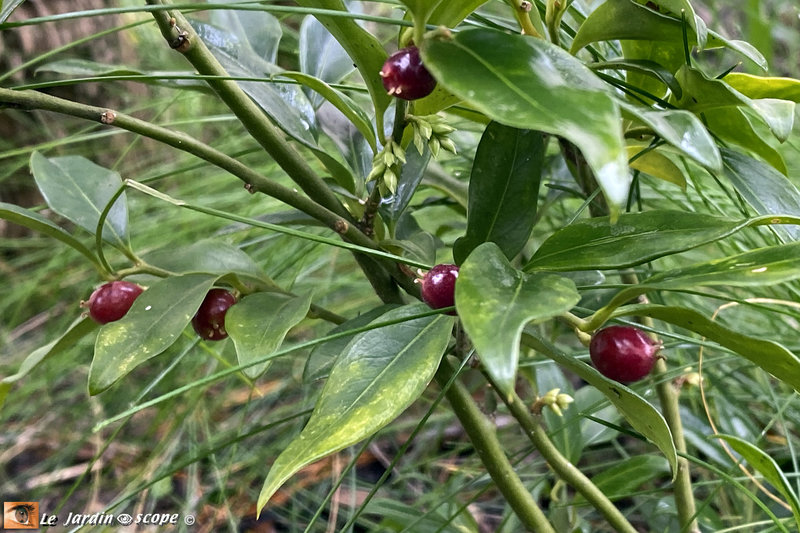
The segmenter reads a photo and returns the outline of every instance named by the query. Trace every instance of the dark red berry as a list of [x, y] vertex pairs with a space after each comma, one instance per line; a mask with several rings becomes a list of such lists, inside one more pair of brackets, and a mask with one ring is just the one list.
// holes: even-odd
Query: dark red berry
[[421, 292], [423, 300], [433, 309], [438, 309], [453, 306], [455, 303], [455, 284], [458, 277], [459, 267], [453, 264], [440, 264], [433, 267], [422, 279], [422, 288]]
[[225, 329], [225, 316], [228, 310], [236, 301], [235, 297], [229, 292], [223, 289], [211, 289], [207, 294], [203, 302], [198, 310], [192, 320], [192, 324], [195, 331], [200, 337], [206, 340], [221, 340], [227, 337], [228, 335]]
[[393, 53], [385, 62], [380, 72], [383, 84], [389, 94], [406, 100], [415, 100], [429, 95], [434, 89], [437, 82], [423, 64], [417, 47], [411, 46]]
[[629, 383], [642, 379], [650, 373], [656, 363], [656, 355], [661, 346], [642, 331], [634, 327], [615, 325], [603, 329], [595, 333], [592, 338], [589, 346], [591, 360], [600, 373], [609, 378], [624, 383]]
[[104, 324], [122, 319], [131, 307], [134, 301], [143, 291], [142, 287], [133, 283], [125, 281], [113, 281], [104, 284], [95, 290], [91, 295], [88, 302], [89, 314], [92, 319], [101, 324]]

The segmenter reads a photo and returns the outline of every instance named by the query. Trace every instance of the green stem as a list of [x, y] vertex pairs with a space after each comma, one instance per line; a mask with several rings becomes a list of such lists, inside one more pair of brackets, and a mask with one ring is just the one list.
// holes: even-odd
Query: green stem
[[[689, 462], [685, 457], [687, 449], [680, 412], [679, 391], [667, 376], [668, 369], [664, 358], [658, 358], [653, 373], [656, 389], [664, 417], [671, 431], [678, 455], [677, 468], [674, 484], [676, 506], [682, 530], [691, 533], [699, 533], [700, 530], [696, 518], [696, 506], [693, 491]], [[638, 284], [638, 276], [633, 272], [628, 271], [622, 274], [622, 281], [632, 285]], [[646, 317], [637, 317], [640, 323], [651, 328], [654, 326], [652, 318]], [[645, 302], [647, 298], [640, 296]]]
[[[529, 491], [524, 485], [506, 456], [494, 428], [480, 410], [464, 386], [456, 379], [446, 391], [446, 396], [491, 478], [523, 525], [529, 531], [540, 533], [555, 533], [554, 529]], [[434, 378], [441, 387], [445, 387], [451, 380], [456, 371], [445, 357], [442, 362]]]
[[[208, 84], [235, 115], [250, 134], [273, 158], [276, 162], [289, 176], [312, 200], [341, 218], [339, 224], [342, 228], [339, 233], [347, 232], [360, 241], [355, 243], [372, 247], [376, 246], [374, 242], [355, 227], [355, 222], [334, 193], [306, 162], [305, 158], [286, 141], [283, 132], [270, 122], [259, 106], [253, 102], [235, 81], [222, 79], [209, 79]], [[153, 15], [163, 35], [171, 47], [181, 52], [201, 75], [228, 76], [226, 71], [209, 50], [179, 11], [155, 11]], [[384, 302], [402, 303], [403, 299], [398, 289], [397, 283], [412, 295], [418, 294], [418, 289], [411, 278], [395, 264], [380, 263], [371, 258], [355, 255], [356, 260], [376, 292]], [[166, 0], [146, 0], [149, 5], [168, 5]]]
[[[108, 109], [74, 102], [34, 91], [0, 88], [0, 103], [24, 109], [37, 109], [55, 112], [117, 127], [152, 139], [196, 156], [232, 174], [244, 182], [247, 190], [252, 193], [258, 192], [268, 195], [309, 215], [339, 234], [347, 241], [366, 248], [379, 249], [376, 243], [361, 232], [353, 223], [294, 190], [276, 183], [237, 160], [199, 141], [190, 135], [172, 130]], [[410, 277], [402, 272], [397, 265], [389, 261], [377, 262], [356, 253], [355, 257], [383, 301], [401, 302], [401, 298], [394, 283], [386, 272], [390, 272], [397, 282], [411, 295], [419, 294], [419, 289]]]
[[[544, 30], [540, 16], [532, 0], [507, 0], [513, 12], [515, 17], [520, 25], [523, 34], [543, 39]], [[531, 13], [533, 13], [533, 21], [531, 18]]]
[[[679, 391], [673, 387], [671, 380], [666, 377], [667, 368], [663, 359], [659, 359], [653, 371], [656, 388], [664, 417], [671, 431], [676, 448], [679, 454], [678, 465], [674, 483], [675, 501], [679, 520], [684, 531], [691, 533], [699, 532], [698, 524], [695, 518], [696, 508], [688, 460], [679, 456], [686, 453], [687, 447], [680, 414]], [[632, 289], [623, 289], [603, 308], [583, 322], [583, 330], [587, 332], [598, 327], [611, 316], [614, 310], [631, 298], [642, 295], [645, 291], [638, 292], [635, 287], [640, 282], [634, 271], [622, 271], [620, 275], [624, 283], [631, 285]], [[573, 165], [572, 171], [579, 184], [587, 195], [595, 192], [598, 187], [594, 176], [579, 150], [571, 143], [565, 140], [560, 140], [561, 150], [568, 163]], [[605, 216], [610, 212], [604, 200], [600, 203], [593, 203], [589, 206], [592, 217]], [[641, 316], [640, 323], [652, 327], [652, 320]]]
[[[311, 199], [347, 220], [350, 217], [342, 204], [331, 190], [307, 163], [305, 159], [291, 144], [287, 143], [283, 132], [269, 120], [262, 110], [241, 88], [236, 81], [222, 79], [208, 79], [207, 83], [234, 114], [250, 134], [273, 158], [276, 162], [289, 176]], [[227, 72], [213, 55], [179, 11], [156, 11], [153, 15], [163, 35], [169, 44], [184, 55], [200, 75], [228, 76]], [[161, 0], [146, 0], [149, 5], [165, 5], [169, 3]]]
[[[693, 491], [689, 462], [686, 458], [687, 448], [680, 414], [679, 391], [666, 376], [668, 369], [664, 360], [659, 358], [653, 372], [657, 392], [664, 417], [672, 433], [678, 455], [677, 468], [674, 484], [676, 506], [682, 530], [692, 533], [699, 533], [700, 531], [696, 518], [696, 506]], [[644, 316], [642, 320], [643, 324], [652, 326], [652, 320]]]
[[[499, 394], [511, 413], [526, 433], [532, 443], [556, 474], [576, 490], [603, 515], [617, 533], [636, 533], [637, 531], [619, 510], [597, 486], [574, 465], [562, 455], [552, 442], [543, 427], [534, 417], [516, 393], [512, 391], [510, 395]], [[499, 390], [489, 374], [484, 372], [485, 377], [491, 383], [495, 390]]]

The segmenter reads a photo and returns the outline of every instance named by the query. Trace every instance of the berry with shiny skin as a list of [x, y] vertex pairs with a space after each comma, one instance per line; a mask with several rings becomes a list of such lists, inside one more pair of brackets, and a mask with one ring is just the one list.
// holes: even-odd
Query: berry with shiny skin
[[195, 331], [200, 337], [206, 340], [222, 340], [228, 336], [225, 326], [225, 316], [229, 308], [236, 303], [236, 299], [229, 291], [222, 289], [211, 289], [207, 294], [202, 304], [192, 319], [192, 324]]
[[591, 339], [589, 348], [591, 360], [599, 372], [609, 378], [624, 383], [635, 382], [647, 376], [652, 370], [656, 361], [656, 355], [661, 347], [660, 343], [656, 342], [641, 330], [631, 326], [614, 325], [603, 329], [595, 333]]
[[437, 82], [423, 64], [417, 47], [410, 46], [391, 54], [384, 64], [380, 72], [383, 84], [389, 94], [405, 100], [415, 100], [429, 95], [434, 89]]
[[89, 314], [94, 321], [100, 324], [104, 324], [118, 320], [125, 316], [131, 307], [134, 301], [143, 291], [142, 287], [136, 284], [125, 281], [113, 281], [104, 284], [95, 290], [91, 295], [88, 302]]
[[[435, 266], [425, 274], [422, 280], [422, 288], [421, 292], [423, 300], [433, 309], [439, 309], [455, 305], [455, 284], [458, 277], [459, 267], [453, 264], [440, 264]], [[454, 315], [456, 313], [452, 312], [450, 314]]]

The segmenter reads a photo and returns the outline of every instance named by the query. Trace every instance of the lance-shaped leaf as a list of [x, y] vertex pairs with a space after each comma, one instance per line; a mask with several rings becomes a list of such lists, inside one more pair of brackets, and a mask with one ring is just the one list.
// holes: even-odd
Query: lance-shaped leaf
[[[374, 104], [375, 116], [382, 117], [391, 102], [391, 98], [384, 88], [379, 73], [387, 57], [387, 53], [381, 43], [370, 33], [361, 27], [358, 22], [351, 18], [325, 15], [316, 15], [316, 17], [335, 38], [352, 59], [365, 82]], [[297, 0], [297, 4], [305, 7], [318, 8], [340, 11], [345, 13], [348, 11], [342, 0]]]
[[456, 241], [453, 254], [457, 263], [463, 262], [473, 249], [484, 242], [495, 242], [510, 260], [517, 255], [528, 240], [536, 218], [539, 188], [546, 145], [544, 135], [539, 132], [513, 128], [494, 122], [487, 127], [477, 148], [469, 183], [469, 203], [466, 235]]
[[593, 367], [571, 356], [564, 353], [547, 341], [526, 332], [524, 338], [526, 344], [550, 358], [563, 367], [573, 372], [605, 395], [608, 400], [614, 405], [633, 428], [651, 441], [664, 455], [670, 463], [674, 474], [677, 470], [677, 453], [671, 431], [665, 420], [659, 411], [647, 401], [625, 385], [609, 379], [602, 375]]
[[214, 274], [187, 274], [163, 279], [153, 284], [137, 298], [128, 313], [119, 321], [108, 323], [101, 328], [95, 343], [95, 352], [89, 373], [89, 394], [99, 394], [140, 364], [161, 353], [174, 343], [190, 321], [218, 276]]
[[[770, 166], [760, 161], [732, 150], [723, 149], [722, 153], [724, 165], [724, 173], [739, 193], [752, 208], [760, 215], [787, 215], [800, 216], [800, 192], [793, 182]], [[788, 240], [800, 240], [800, 226], [787, 226], [775, 229]]]
[[[350, 170], [318, 145], [316, 138], [317, 128], [314, 110], [300, 86], [285, 84], [271, 84], [260, 81], [239, 81], [241, 88], [283, 131], [312, 151], [331, 173], [334, 178], [340, 185], [353, 192], [355, 187], [354, 179]], [[201, 22], [193, 22], [193, 26], [218, 61], [230, 75], [253, 78], [261, 78], [279, 73], [281, 69], [254, 51], [250, 40], [244, 36], [238, 37], [231, 33]]]
[[681, 110], [666, 110], [654, 111], [650, 109], [621, 102], [620, 103], [624, 115], [630, 116], [635, 120], [644, 124], [655, 132], [666, 142], [674, 147], [689, 158], [710, 169], [719, 170], [722, 164], [719, 150], [713, 138], [701, 121], [692, 113]]
[[69, 233], [58, 225], [34, 211], [20, 207], [16, 205], [3, 202], [0, 202], [0, 219], [4, 219], [42, 233], [58, 240], [68, 245], [83, 255], [95, 264], [99, 264], [97, 259], [93, 252]]
[[[594, 42], [609, 40], [636, 40], [675, 43], [683, 43], [683, 24], [679, 17], [681, 9], [685, 9], [690, 27], [689, 36], [689, 44], [698, 44], [700, 48], [713, 48], [726, 47], [738, 52], [752, 61], [762, 69], [767, 70], [766, 58], [754, 47], [745, 41], [730, 40], [697, 24], [703, 22], [694, 13], [688, 0], [674, 0], [686, 5], [673, 11], [678, 17], [660, 14], [632, 0], [608, 0], [596, 8], [583, 23], [573, 41], [571, 53], [575, 54], [582, 48]], [[704, 31], [708, 37], [704, 44]]]
[[280, 76], [289, 78], [297, 81], [322, 96], [326, 100], [340, 111], [361, 133], [367, 141], [374, 152], [377, 152], [376, 140], [371, 121], [367, 115], [351, 98], [319, 79], [304, 73], [298, 72], [286, 71], [280, 73]]
[[[77, 156], [69, 156], [54, 158], [48, 158], [35, 151], [31, 157], [30, 165], [33, 176], [40, 191], [51, 209], [92, 234], [96, 231], [100, 217], [107, 205], [122, 186], [122, 179], [118, 173], [99, 166], [83, 157]], [[115, 201], [106, 218], [102, 231], [102, 239], [119, 248], [126, 249], [129, 245], [127, 230], [128, 217], [126, 200], [124, 193]]]
[[784, 496], [791, 508], [797, 525], [800, 530], [800, 501], [792, 485], [774, 459], [765, 452], [753, 444], [733, 435], [724, 435], [720, 434], [713, 436], [726, 442], [738, 453], [759, 473]]
[[594, 173], [614, 216], [626, 201], [631, 180], [621, 128], [620, 111], [608, 86], [580, 61], [560, 48], [540, 39], [518, 35], [510, 35], [486, 29], [473, 29], [460, 32], [452, 40], [427, 40], [421, 50], [426, 66], [442, 85], [493, 120], [511, 127], [536, 130], [564, 137], [578, 147]]
[[207, 273], [220, 275], [233, 274], [263, 282], [274, 287], [274, 283], [253, 260], [249, 255], [239, 248], [223, 241], [211, 239], [205, 239], [188, 245], [168, 247], [155, 250], [144, 256], [147, 263], [171, 272], [180, 274], [193, 273]]
[[435, 372], [448, 343], [453, 324], [453, 317], [441, 315], [412, 318], [429, 309], [423, 304], [412, 304], [389, 312], [376, 320], [383, 321], [409, 319], [392, 325], [364, 332], [353, 339], [338, 358], [322, 391], [310, 419], [302, 431], [278, 457], [270, 470], [258, 499], [257, 510], [261, 511], [278, 488], [296, 472], [307, 465], [372, 435], [401, 414], [424, 391]]
[[[356, 335], [355, 332], [351, 335], [341, 337], [315, 346], [309, 355], [303, 373], [303, 382], [307, 383], [327, 377], [336, 360]], [[363, 327], [397, 306], [392, 304], [386, 304], [365, 312], [360, 315], [345, 322], [329, 331], [327, 335], [340, 333]]]
[[23, 360], [17, 373], [3, 378], [0, 382], [0, 408], [1, 408], [13, 384], [26, 376], [40, 364], [49, 358], [57, 355], [72, 347], [82, 338], [99, 327], [90, 317], [82, 317], [75, 320], [59, 338], [33, 351]]
[[658, 210], [639, 213], [628, 213], [621, 215], [616, 224], [611, 224], [608, 216], [577, 221], [558, 230], [543, 242], [526, 266], [524, 270], [579, 270], [598, 269], [603, 270], [624, 268], [648, 262], [660, 257], [678, 253], [724, 238], [747, 226], [749, 220], [736, 220], [697, 213], [666, 210]]
[[[315, 77], [327, 83], [337, 83], [354, 70], [355, 66], [345, 50], [329, 31], [316, 19], [312, 16], [306, 16], [300, 26], [298, 50], [299, 54], [300, 71]], [[318, 95], [309, 94], [309, 98], [316, 109], [322, 102], [322, 98]]]
[[733, 351], [773, 375], [777, 379], [800, 391], [800, 358], [781, 344], [770, 340], [752, 337], [726, 327], [696, 311], [684, 308], [651, 304], [649, 305], [631, 305], [619, 310], [616, 316], [644, 316], [670, 323], [694, 332]]
[[524, 326], [531, 322], [541, 322], [569, 311], [581, 299], [572, 280], [555, 274], [544, 273], [526, 274], [513, 268], [503, 253], [496, 244], [490, 242], [477, 246], [461, 267], [456, 285], [456, 308], [466, 331], [475, 345], [482, 363], [497, 384], [502, 394], [508, 394], [513, 389], [519, 358], [519, 342]]
[[[239, 364], [244, 365], [275, 352], [280, 346], [289, 330], [305, 318], [311, 303], [311, 296], [297, 297], [271, 292], [258, 292], [245, 297], [230, 308], [225, 316], [225, 328], [235, 345]], [[244, 373], [254, 379], [265, 372], [270, 361], [243, 369]]]
[[796, 103], [800, 103], [800, 80], [792, 78], [776, 77], [761, 77], [739, 72], [734, 72], [724, 76], [724, 81], [734, 89], [748, 97], [754, 99], [780, 99], [792, 101]]
[[742, 107], [730, 107], [711, 109], [702, 112], [709, 129], [723, 141], [737, 145], [746, 151], [762, 158], [780, 172], [788, 174], [787, 167], [782, 155], [778, 148], [778, 141], [766, 131], [767, 127], [761, 127], [758, 118], [751, 113], [747, 113]]
[[679, 106], [697, 113], [719, 108], [741, 107], [748, 108], [767, 124], [777, 139], [782, 142], [786, 140], [792, 131], [795, 104], [791, 100], [767, 99], [752, 100], [735, 90], [723, 80], [711, 79], [699, 70], [683, 65], [676, 75], [683, 88], [683, 96], [678, 102]]

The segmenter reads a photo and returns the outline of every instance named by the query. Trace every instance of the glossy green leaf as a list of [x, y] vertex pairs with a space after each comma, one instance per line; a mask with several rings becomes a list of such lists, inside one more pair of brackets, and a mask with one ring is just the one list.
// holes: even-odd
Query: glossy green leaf
[[96, 341], [94, 357], [89, 372], [89, 392], [93, 395], [105, 390], [140, 364], [161, 353], [174, 343], [191, 320], [211, 287], [219, 276], [210, 274], [187, 274], [161, 279], [153, 284], [137, 298], [128, 313], [119, 321], [108, 323], [101, 328]]
[[364, 111], [351, 98], [319, 79], [309, 75], [299, 72], [285, 71], [280, 73], [280, 76], [289, 78], [297, 81], [321, 95], [331, 104], [350, 120], [367, 141], [374, 152], [377, 152], [375, 133], [370, 119]]
[[23, 226], [54, 238], [73, 248], [97, 265], [97, 259], [92, 251], [75, 238], [69, 233], [48, 219], [33, 211], [8, 203], [0, 202], [0, 218]]
[[[669, 464], [663, 457], [654, 455], [639, 455], [628, 458], [623, 462], [615, 464], [592, 477], [591, 480], [611, 501], [633, 496], [645, 484], [660, 478], [669, 472]], [[577, 495], [573, 504], [577, 506], [588, 503], [581, 495]]]
[[[355, 332], [353, 335], [345, 336], [317, 345], [311, 351], [304, 367], [303, 378], [304, 383], [309, 383], [327, 377], [336, 360], [356, 335]], [[326, 334], [331, 335], [348, 331], [365, 326], [374, 321], [396, 306], [397, 305], [386, 304], [370, 310], [337, 326]], [[386, 321], [382, 317], [379, 321]]]
[[182, 274], [191, 273], [207, 273], [221, 276], [231, 273], [250, 278], [269, 281], [269, 279], [260, 267], [241, 249], [224, 241], [209, 239], [204, 239], [188, 245], [162, 248], [151, 252], [143, 256], [147, 263], [170, 272]]
[[[358, 22], [351, 18], [320, 15], [316, 17], [341, 45], [352, 59], [365, 82], [373, 101], [376, 116], [381, 118], [391, 102], [391, 98], [383, 87], [382, 80], [379, 73], [388, 55], [379, 41], [370, 33], [361, 27]], [[342, 0], [296, 0], [298, 6], [327, 9], [348, 12]]]
[[[355, 337], [337, 359], [308, 422], [302, 431], [278, 457], [270, 470], [258, 499], [257, 508], [260, 512], [278, 488], [302, 467], [370, 436], [392, 421], [419, 397], [433, 377], [449, 341], [454, 319], [444, 315], [432, 315], [365, 332]], [[411, 304], [386, 313], [382, 318], [389, 320], [412, 317], [428, 309], [425, 304]]]
[[58, 338], [30, 353], [23, 361], [15, 374], [7, 376], [0, 380], [0, 409], [14, 383], [24, 378], [39, 365], [49, 358], [57, 356], [73, 346], [81, 339], [99, 327], [90, 317], [79, 317]]
[[615, 316], [645, 316], [681, 327], [698, 334], [729, 349], [773, 375], [777, 379], [800, 391], [800, 358], [782, 345], [771, 340], [755, 338], [726, 327], [698, 312], [691, 309], [651, 304], [647, 305], [632, 305], [619, 309]]
[[700, 49], [704, 49], [708, 37], [707, 32], [707, 28], [703, 20], [695, 12], [689, 0], [658, 0], [657, 3], [660, 8], [661, 13], [665, 12], [670, 16], [679, 18], [684, 17], [691, 30], [697, 37], [697, 44]]
[[788, 173], [787, 166], [777, 146], [777, 141], [767, 130], [766, 126], [762, 127], [763, 133], [757, 127], [758, 120], [751, 114], [746, 113], [744, 109], [735, 107], [728, 107], [706, 110], [703, 114], [709, 129], [724, 141], [734, 144], [762, 158], [776, 169], [784, 174]]
[[[239, 86], [264, 112], [274, 123], [293, 139], [312, 151], [328, 170], [340, 186], [351, 192], [355, 191], [355, 180], [350, 169], [319, 146], [316, 139], [317, 131], [315, 112], [300, 86], [292, 84], [274, 84], [252, 81], [238, 81]], [[280, 68], [254, 51], [249, 39], [239, 38], [228, 31], [200, 22], [193, 22], [193, 26], [214, 56], [230, 75], [243, 77], [260, 78], [277, 74], [281, 72]]]
[[730, 435], [718, 434], [713, 436], [725, 441], [753, 467], [765, 479], [782, 494], [791, 507], [798, 529], [800, 529], [800, 501], [791, 483], [773, 458], [755, 445], [736, 436]]
[[[278, 350], [289, 330], [303, 320], [308, 313], [312, 297], [296, 297], [270, 292], [257, 292], [244, 297], [229, 309], [225, 318], [225, 328], [235, 345], [239, 364], [246, 365], [257, 359], [264, 357]], [[271, 361], [245, 368], [244, 372], [248, 377], [255, 378], [265, 373]]]
[[[294, 139], [310, 148], [317, 148], [314, 132], [315, 127], [314, 111], [301, 89], [294, 85], [275, 86], [261, 82], [240, 82], [239, 85], [279, 127]], [[234, 33], [203, 23], [193, 21], [193, 27], [215, 57], [230, 75], [259, 78], [279, 73], [281, 69], [267, 59], [256, 54], [246, 39], [238, 38]]]
[[618, 107], [607, 85], [578, 60], [561, 49], [543, 40], [519, 35], [511, 35], [484, 29], [471, 29], [460, 32], [451, 40], [428, 40], [421, 49], [426, 66], [446, 88], [492, 119], [504, 125], [522, 129], [532, 129], [562, 136], [577, 146], [592, 169], [614, 215], [626, 201], [631, 178], [628, 169]]
[[609, 379], [600, 374], [595, 368], [573, 357], [562, 352], [549, 342], [526, 332], [524, 338], [526, 344], [552, 359], [564, 368], [574, 373], [604, 394], [607, 399], [611, 402], [634, 429], [652, 442], [666, 457], [674, 474], [677, 470], [677, 453], [671, 431], [660, 411], [647, 401], [625, 385]]
[[[248, 53], [272, 64], [276, 63], [280, 42], [283, 32], [280, 22], [275, 16], [265, 11], [237, 11], [233, 5], [228, 9], [216, 9], [209, 12], [210, 22], [218, 28], [222, 28], [236, 39], [236, 46], [246, 49]], [[224, 4], [234, 4], [238, 0], [215, 0], [215, 2]]]
[[536, 219], [539, 189], [546, 146], [546, 136], [539, 132], [508, 127], [493, 121], [485, 130], [476, 152], [469, 182], [469, 202], [466, 234], [455, 242], [453, 252], [456, 263], [462, 263], [475, 247], [485, 242], [494, 242], [510, 260], [517, 255], [527, 242]]
[[651, 129], [666, 142], [683, 154], [709, 169], [720, 170], [722, 165], [719, 150], [713, 138], [698, 117], [686, 111], [678, 110], [655, 110], [621, 102], [620, 104], [623, 115], [643, 124]]
[[[758, 215], [787, 215], [800, 216], [800, 192], [793, 182], [770, 166], [760, 161], [732, 150], [723, 149], [724, 174], [742, 197], [754, 210]], [[786, 226], [775, 229], [787, 240], [800, 240], [800, 226]]]
[[460, 268], [455, 293], [456, 307], [465, 330], [473, 341], [482, 363], [494, 380], [502, 394], [507, 394], [513, 389], [519, 358], [519, 341], [524, 325], [544, 321], [570, 310], [581, 299], [571, 279], [554, 274], [545, 273], [525, 274], [513, 268], [497, 244], [489, 242], [476, 247]]
[[777, 77], [761, 77], [739, 72], [734, 72], [724, 76], [724, 81], [729, 84], [732, 88], [752, 99], [780, 99], [792, 101], [796, 103], [800, 103], [800, 80], [791, 78]]
[[735, 220], [698, 213], [665, 210], [622, 214], [615, 224], [611, 224], [608, 217], [599, 217], [577, 221], [558, 230], [542, 243], [526, 266], [524, 270], [586, 270], [593, 269], [606, 270], [623, 268], [642, 264], [664, 256], [679, 253], [726, 237], [747, 226], [749, 221]]
[[671, 159], [658, 150], [646, 150], [647, 145], [628, 145], [628, 151], [631, 168], [648, 174], [652, 176], [675, 184], [685, 190], [686, 186], [686, 178], [682, 169], [675, 164]]
[[[118, 173], [99, 166], [80, 156], [68, 156], [49, 159], [38, 152], [33, 152], [30, 161], [31, 170], [37, 185], [49, 207], [54, 211], [92, 234], [96, 231], [100, 216], [109, 202], [122, 186], [122, 179]], [[119, 248], [125, 249], [129, 247], [127, 228], [128, 219], [126, 198], [124, 192], [116, 201], [105, 220], [102, 233], [103, 240]]]
[[[308, 16], [303, 19], [299, 34], [299, 55], [300, 71], [328, 83], [338, 83], [355, 69], [352, 61], [342, 46], [320, 22], [312, 16]], [[307, 93], [316, 110], [322, 104], [323, 98], [317, 93]]]
[[[660, 14], [632, 0], [608, 0], [593, 11], [581, 26], [574, 39], [571, 48], [573, 54], [593, 42], [612, 40], [623, 40], [659, 41], [671, 43], [683, 43], [683, 24], [680, 18]], [[706, 30], [702, 20], [694, 14], [687, 0], [679, 0], [688, 6], [686, 12], [690, 27], [688, 35], [690, 45], [699, 44], [699, 48], [711, 48], [726, 47], [736, 51], [752, 61], [764, 70], [768, 69], [764, 56], [750, 44], [740, 41], [730, 40], [712, 31]], [[703, 31], [707, 32], [708, 40], [703, 44]], [[680, 14], [680, 8], [673, 13]], [[695, 32], [695, 28], [699, 30], [700, 36]]]
[[685, 65], [675, 74], [684, 90], [683, 97], [677, 101], [679, 106], [697, 113], [701, 113], [712, 109], [721, 108], [744, 107], [751, 110], [768, 125], [775, 137], [782, 142], [787, 139], [792, 130], [795, 104], [791, 101], [774, 99], [751, 100], [734, 89], [724, 81], [710, 78], [699, 70]]

